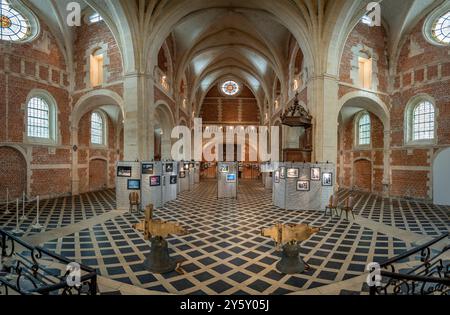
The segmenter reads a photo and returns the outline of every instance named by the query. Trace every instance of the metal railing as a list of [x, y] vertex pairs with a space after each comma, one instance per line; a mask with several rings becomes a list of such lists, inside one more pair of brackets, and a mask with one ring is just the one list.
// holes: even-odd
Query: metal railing
[[[79, 264], [79, 278], [76, 285], [71, 286], [67, 280], [73, 270], [67, 267], [74, 263], [63, 257], [38, 246], [33, 246], [29, 244], [9, 233], [0, 229], [0, 295], [9, 295], [10, 290], [22, 295], [97, 295], [97, 272], [92, 268]], [[55, 268], [49, 268], [45, 263], [62, 266], [65, 270], [57, 270], [55, 273]]]
[[[446, 295], [450, 294], [450, 266], [449, 261], [445, 259], [444, 255], [449, 251], [450, 247], [448, 244], [441, 250], [436, 250], [432, 248], [433, 246], [449, 237], [449, 232], [425, 244], [410, 250], [396, 257], [390, 259], [380, 264], [381, 269], [382, 283], [379, 285], [370, 286], [370, 295]], [[396, 264], [401, 264], [406, 260], [411, 258], [415, 259], [417, 254], [420, 254], [419, 263], [405, 272], [398, 271]]]

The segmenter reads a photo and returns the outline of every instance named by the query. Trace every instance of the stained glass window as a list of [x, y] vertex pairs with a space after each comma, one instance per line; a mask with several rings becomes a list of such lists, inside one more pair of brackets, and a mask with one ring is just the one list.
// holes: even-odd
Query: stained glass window
[[432, 32], [434, 38], [439, 42], [445, 44], [450, 44], [450, 11], [449, 11], [436, 20], [435, 24], [433, 25]]
[[27, 125], [28, 129], [27, 132], [29, 137], [46, 139], [50, 139], [50, 109], [48, 104], [43, 99], [38, 97], [34, 97], [29, 101], [27, 109], [27, 121], [28, 121]]
[[104, 124], [102, 116], [97, 112], [93, 112], [91, 116], [91, 142], [92, 144], [103, 145], [104, 143]]
[[25, 39], [30, 36], [31, 32], [31, 28], [28, 19], [21, 14], [10, 6], [6, 0], [0, 0], [0, 39], [10, 41], [21, 41]]
[[369, 145], [371, 140], [371, 122], [369, 114], [366, 113], [361, 116], [358, 122], [358, 128], [359, 132], [358, 137], [358, 144], [361, 145]]
[[238, 83], [237, 83], [233, 81], [228, 81], [224, 83], [223, 82], [222, 89], [223, 93], [227, 94], [225, 95], [233, 96], [239, 93], [240, 88]]
[[413, 135], [413, 140], [430, 140], [434, 139], [435, 121], [435, 110], [433, 104], [430, 102], [426, 101], [421, 103], [416, 106], [413, 112], [413, 119], [412, 123], [413, 127], [412, 129]]

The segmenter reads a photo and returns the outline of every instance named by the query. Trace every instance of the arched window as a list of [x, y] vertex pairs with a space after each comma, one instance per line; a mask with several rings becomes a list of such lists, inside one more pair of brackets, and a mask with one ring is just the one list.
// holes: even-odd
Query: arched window
[[450, 44], [450, 11], [448, 11], [437, 19], [435, 21], [432, 28], [432, 34], [435, 39], [439, 42], [443, 44], [448, 45]]
[[50, 96], [46, 96], [43, 91], [42, 93], [35, 93], [29, 100], [27, 104], [27, 135], [29, 139], [35, 142], [43, 142], [47, 143], [56, 141], [56, 111], [54, 102]]
[[370, 115], [367, 113], [363, 113], [358, 116], [357, 123], [357, 145], [362, 146], [366, 146], [371, 144], [371, 122]]
[[103, 116], [98, 112], [93, 112], [91, 115], [91, 143], [97, 145], [104, 145], [105, 143], [105, 124]]
[[437, 8], [427, 17], [423, 26], [423, 32], [424, 36], [430, 43], [441, 46], [450, 46], [450, 2], [447, 1]]
[[435, 121], [435, 112], [434, 107], [432, 103], [428, 101], [425, 101], [420, 103], [414, 108], [412, 120], [412, 140], [415, 141], [426, 140], [430, 140], [434, 139]]
[[5, 0], [0, 0], [0, 40], [12, 41], [17, 42], [23, 41], [27, 39], [31, 36], [31, 25], [29, 19], [24, 15], [22, 13], [11, 7], [9, 3]]
[[405, 114], [405, 142], [410, 144], [419, 143], [421, 144], [434, 142], [435, 138], [435, 127], [436, 116], [435, 107], [432, 100], [427, 98], [426, 96], [420, 96], [412, 100], [407, 107]]

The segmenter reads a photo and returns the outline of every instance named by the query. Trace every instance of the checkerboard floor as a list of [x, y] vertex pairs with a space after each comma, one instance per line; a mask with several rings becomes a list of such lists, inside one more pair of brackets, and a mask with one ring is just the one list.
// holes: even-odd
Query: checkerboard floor
[[[36, 222], [37, 218], [37, 206], [36, 202], [30, 202], [26, 204], [25, 209], [26, 220], [20, 220], [20, 228], [25, 232], [17, 236], [28, 236], [58, 228], [68, 226], [99, 215], [109, 211], [115, 208], [115, 190], [106, 190], [103, 191], [88, 193], [75, 196], [44, 200], [40, 202], [39, 223], [45, 227], [41, 230], [37, 230], [32, 227]], [[16, 204], [10, 204], [8, 208], [10, 213], [5, 215], [6, 209], [6, 205], [0, 205], [0, 226], [6, 230], [10, 231], [16, 229]], [[22, 215], [22, 206], [20, 203], [19, 208], [19, 219]]]
[[436, 237], [441, 235], [450, 231], [450, 207], [439, 206], [415, 200], [409, 200], [397, 198], [385, 198], [367, 193], [345, 190], [339, 190], [339, 201], [345, 200], [352, 193], [356, 198], [355, 213], [372, 220], [378, 222], [404, 230], [410, 231], [416, 233]]
[[[213, 181], [198, 184], [193, 191], [180, 194], [178, 199], [155, 211], [155, 217], [165, 220], [176, 221], [189, 229], [190, 234], [182, 237], [173, 237], [168, 240], [171, 255], [182, 262], [183, 275], [176, 272], [163, 275], [152, 274], [146, 271], [142, 263], [150, 250], [149, 243], [131, 226], [142, 219], [142, 215], [124, 213], [94, 226], [43, 244], [47, 248], [68, 258], [96, 268], [100, 275], [125, 283], [164, 293], [197, 295], [206, 294], [285, 294], [318, 287], [360, 276], [369, 262], [379, 262], [399, 254], [413, 246], [407, 242], [371, 230], [352, 221], [324, 216], [322, 212], [310, 211], [288, 211], [272, 206], [271, 196], [259, 182], [245, 181], [240, 183], [238, 200], [228, 199], [217, 199], [217, 184]], [[448, 214], [449, 208], [432, 206], [417, 202], [386, 199], [366, 194], [357, 194], [357, 213], [372, 220], [426, 235], [434, 235], [449, 228]], [[73, 224], [102, 214], [115, 208], [115, 196], [112, 190], [50, 200], [42, 203], [41, 223], [45, 226], [45, 231]], [[302, 244], [301, 256], [312, 268], [301, 275], [284, 275], [277, 272], [275, 266], [280, 257], [271, 240], [260, 235], [261, 228], [270, 226], [276, 222], [291, 223], [305, 223], [322, 228], [320, 232]], [[26, 236], [38, 233], [30, 228], [35, 218], [34, 204], [27, 207], [28, 219], [20, 226], [27, 231]], [[15, 228], [15, 219], [13, 215], [4, 215], [4, 208], [0, 208], [0, 226], [8, 230]], [[340, 196], [343, 201], [350, 192], [341, 190]]]
[[[292, 211], [282, 210], [271, 205], [271, 197], [258, 182], [241, 182], [238, 200], [217, 199], [216, 182], [204, 182], [196, 187], [194, 191], [182, 193], [178, 199], [155, 211], [155, 216], [161, 219], [179, 222], [190, 230], [190, 234], [182, 237], [173, 237], [168, 240], [172, 256], [180, 260], [185, 274], [174, 272], [163, 275], [151, 274], [144, 269], [142, 263], [151, 248], [140, 234], [132, 229], [132, 225], [140, 220], [142, 216], [125, 214], [83, 231], [46, 243], [46, 247], [69, 258], [96, 268], [100, 274], [115, 280], [155, 291], [176, 294], [284, 294], [314, 288], [355, 277], [363, 273], [367, 263], [375, 261], [379, 262], [407, 250], [411, 245], [395, 238], [372, 231], [353, 222], [323, 216], [322, 212], [308, 211]], [[323, 229], [302, 245], [302, 258], [311, 265], [311, 269], [302, 275], [284, 275], [277, 272], [275, 266], [280, 257], [271, 240], [260, 236], [260, 229], [276, 222], [293, 223], [307, 223]]]

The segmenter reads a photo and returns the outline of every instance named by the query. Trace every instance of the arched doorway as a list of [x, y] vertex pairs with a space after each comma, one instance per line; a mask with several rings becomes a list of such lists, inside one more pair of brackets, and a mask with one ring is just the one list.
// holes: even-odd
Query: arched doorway
[[353, 171], [353, 188], [360, 191], [371, 192], [372, 190], [372, 162], [365, 159], [361, 159], [354, 162]]
[[27, 193], [26, 192], [27, 186], [27, 164], [25, 159], [21, 152], [11, 147], [0, 147], [0, 200], [6, 200], [7, 189], [9, 192], [9, 196], [10, 200], [13, 198], [21, 197], [23, 192]]
[[433, 164], [433, 200], [434, 204], [441, 205], [445, 205], [450, 206], [450, 196], [449, 192], [450, 182], [450, 147], [437, 154]]
[[102, 159], [92, 159], [89, 163], [89, 191], [98, 191], [106, 189], [108, 186], [107, 165], [107, 161]]

